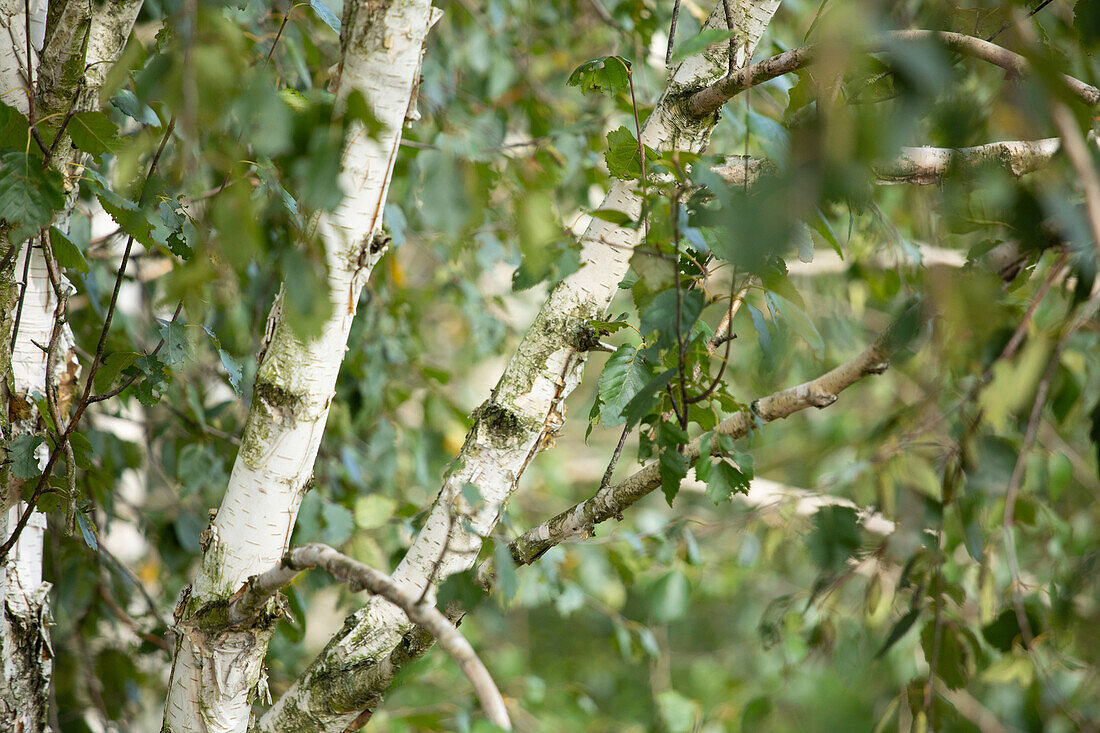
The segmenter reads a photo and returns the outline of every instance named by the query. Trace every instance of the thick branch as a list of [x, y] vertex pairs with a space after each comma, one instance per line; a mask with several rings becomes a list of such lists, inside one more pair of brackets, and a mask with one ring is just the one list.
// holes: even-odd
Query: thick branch
[[[744, 90], [788, 73], [794, 72], [811, 64], [816, 56], [824, 50], [822, 45], [816, 44], [785, 52], [734, 72], [690, 97], [687, 104], [689, 112], [697, 116], [704, 116], [715, 112], [728, 100]], [[905, 30], [886, 33], [867, 44], [867, 53], [879, 53], [889, 50], [890, 46], [899, 42], [924, 42], [935, 40], [955, 52], [990, 63], [1004, 69], [1012, 75], [1019, 75], [1028, 71], [1029, 65], [1024, 57], [987, 41], [957, 33], [922, 30]], [[1063, 74], [1062, 79], [1070, 91], [1090, 106], [1100, 105], [1100, 90], [1075, 78]]]
[[290, 584], [299, 572], [319, 566], [348, 586], [354, 592], [364, 590], [384, 598], [400, 608], [412, 622], [428, 631], [452, 657], [473, 685], [488, 718], [498, 726], [510, 730], [511, 724], [502, 696], [488, 671], [470, 644], [454, 625], [433, 605], [422, 603], [418, 597], [401, 588], [387, 575], [347, 556], [324, 544], [312, 543], [290, 550], [274, 568], [252, 577], [230, 603], [228, 611], [230, 624], [249, 623], [282, 588]]
[[[964, 148], [902, 147], [896, 157], [872, 165], [877, 183], [884, 185], [906, 183], [921, 185], [940, 183], [949, 174], [969, 173], [985, 168], [998, 168], [1017, 178], [1040, 169], [1050, 163], [1062, 147], [1060, 137], [1034, 140], [1002, 141]], [[738, 156], [730, 156], [721, 164], [711, 169], [734, 187], [753, 186], [760, 178], [778, 171], [775, 163], [767, 159]], [[1089, 139], [1095, 143], [1095, 137]]]
[[[755, 401], [749, 409], [737, 413], [720, 423], [715, 432], [737, 438], [745, 436], [760, 422], [765, 423], [780, 419], [812, 406], [824, 408], [836, 401], [839, 393], [867, 375], [882, 373], [888, 366], [887, 358], [892, 349], [890, 333], [881, 336], [863, 353], [818, 378]], [[554, 546], [574, 536], [590, 534], [595, 525], [617, 516], [640, 499], [662, 485], [658, 463], [654, 461], [619, 483], [600, 491], [592, 497], [575, 505], [516, 539], [510, 545], [513, 558], [518, 564], [529, 564]], [[683, 452], [691, 464], [700, 457], [700, 439], [696, 438], [686, 445]], [[715, 440], [711, 445], [712, 453], [717, 454], [721, 451]]]

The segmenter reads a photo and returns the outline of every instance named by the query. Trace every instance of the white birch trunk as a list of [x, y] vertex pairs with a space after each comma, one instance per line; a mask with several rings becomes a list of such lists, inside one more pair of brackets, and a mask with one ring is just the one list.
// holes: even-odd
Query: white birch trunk
[[[594, 218], [582, 238], [582, 267], [554, 288], [487, 402], [475, 412], [473, 427], [418, 537], [391, 577], [413, 594], [428, 590], [431, 599], [440, 580], [469, 568], [528, 464], [563, 423], [564, 400], [579, 382], [591, 334], [586, 322], [603, 315], [625, 274], [640, 232]], [[257, 725], [261, 731], [296, 730], [308, 721], [326, 731], [342, 731], [376, 695], [377, 668], [412, 626], [403, 613], [382, 599], [372, 598]], [[693, 118], [682, 109], [684, 92], [699, 89], [721, 78], [728, 70], [728, 46], [723, 44], [680, 64], [641, 135], [645, 144], [656, 149], [700, 152], [706, 145], [717, 117]], [[779, 4], [779, 0], [733, 0], [738, 66], [745, 65]], [[642, 205], [633, 182], [615, 181], [600, 208], [614, 208], [637, 219]], [[476, 486], [482, 499], [476, 507], [469, 506], [460, 492], [467, 483]], [[708, 27], [725, 27], [721, 3], [708, 19]]]
[[[0, 586], [0, 731], [46, 731], [52, 655], [48, 632], [50, 614], [47, 601], [50, 584], [43, 581], [42, 568], [46, 515], [34, 511], [4, 563]], [[17, 336], [11, 352], [11, 380], [5, 401], [18, 401], [21, 418], [8, 427], [8, 439], [39, 431], [39, 417], [30, 397], [47, 391], [47, 378], [60, 388], [62, 406], [67, 402], [79, 373], [71, 330], [65, 325], [58, 346], [55, 374], [47, 375], [47, 355], [37, 344], [50, 344], [57, 303], [42, 250], [32, 247], [33, 240], [23, 244], [13, 272], [17, 299], [21, 304]], [[0, 99], [27, 115], [32, 74], [38, 95], [48, 86], [46, 96], [67, 107], [75, 88], [59, 84], [38, 85], [40, 72], [83, 52], [84, 34], [71, 33], [92, 13], [88, 5], [71, 1], [47, 30], [47, 3], [43, 0], [30, 0], [31, 71], [27, 67], [27, 4], [18, 0], [0, 0]], [[95, 9], [85, 60], [87, 69], [77, 109], [94, 109], [100, 84], [123, 48], [141, 5], [140, 0], [110, 0]], [[7, 539], [26, 506], [18, 500], [19, 482], [11, 480], [0, 499], [0, 542]], [[58, 149], [53, 162], [64, 173], [75, 156], [70, 145]], [[1, 332], [7, 349], [15, 316], [5, 312]], [[72, 211], [71, 204], [56, 217], [63, 229]], [[46, 444], [39, 447], [41, 465], [47, 460]], [[47, 54], [42, 55], [48, 29], [52, 31]], [[60, 272], [61, 288], [72, 287]], [[40, 56], [50, 62], [38, 64]], [[2, 408], [12, 415], [7, 403]]]
[[405, 118], [418, 80], [424, 38], [441, 13], [426, 0], [392, 0], [380, 3], [349, 1], [344, 13], [343, 59], [339, 84], [340, 94], [361, 90], [387, 129], [374, 141], [361, 129], [350, 132], [339, 179], [346, 196], [331, 216], [322, 216], [316, 225], [326, 250], [329, 290], [334, 311], [317, 339], [305, 344], [294, 336], [275, 305], [270, 318], [267, 346], [257, 377], [247, 425], [221, 508], [204, 537], [203, 567], [190, 592], [177, 609], [177, 652], [165, 713], [165, 731], [244, 731], [249, 725], [252, 704], [263, 675], [263, 660], [275, 620], [269, 613], [247, 628], [227, 629], [218, 612], [249, 576], [271, 569], [286, 551], [302, 497], [308, 488], [361, 288], [385, 248], [374, 244]]
[[[47, 601], [50, 586], [42, 580], [45, 516], [35, 511], [3, 563], [0, 582], [0, 731], [38, 731], [47, 729], [48, 693], [52, 669], [48, 631], [49, 613]], [[27, 244], [14, 264], [16, 296], [23, 301], [19, 333], [11, 354], [11, 380], [6, 398], [33, 405], [27, 398], [35, 390], [45, 393], [45, 355], [30, 342], [49, 343], [54, 307], [41, 253], [31, 254]], [[44, 0], [34, 0], [29, 6], [20, 0], [2, 0], [0, 8], [0, 100], [26, 114], [29, 110], [27, 9], [30, 13], [31, 48], [30, 63], [36, 66], [44, 32], [47, 7]], [[0, 542], [7, 539], [26, 506], [18, 500], [19, 482], [10, 480], [0, 501]], [[29, 417], [8, 426], [8, 439], [36, 431], [36, 416], [32, 406]], [[10, 344], [13, 314], [5, 314], [5, 326], [0, 337]], [[24, 266], [27, 273], [26, 287], [19, 290]], [[6, 399], [2, 409], [11, 415]]]

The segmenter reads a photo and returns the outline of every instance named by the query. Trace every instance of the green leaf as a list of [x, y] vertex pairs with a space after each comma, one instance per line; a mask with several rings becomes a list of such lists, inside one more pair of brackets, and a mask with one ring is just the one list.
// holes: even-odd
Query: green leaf
[[629, 215], [617, 209], [611, 208], [603, 208], [592, 211], [591, 215], [595, 218], [610, 222], [624, 228], [636, 229], [639, 223]]
[[119, 374], [132, 366], [140, 354], [136, 352], [111, 352], [104, 357], [94, 379], [96, 391], [105, 392], [112, 388]]
[[135, 94], [127, 89], [121, 89], [111, 100], [111, 104], [124, 114], [142, 124], [152, 126], [160, 126], [160, 121], [155, 112], [148, 106], [139, 101]]
[[[1010, 652], [1015, 642], [1019, 639], [1021, 644], [1024, 645], [1023, 634], [1015, 608], [1008, 608], [1003, 611], [991, 622], [983, 627], [981, 631], [983, 637], [992, 646], [1002, 653]], [[1025, 606], [1025, 617], [1033, 637], [1042, 631], [1042, 626], [1039, 618], [1031, 609]]]
[[89, 154], [98, 161], [102, 153], [113, 152], [117, 149], [119, 143], [118, 134], [118, 126], [103, 113], [95, 111], [76, 112], [70, 120], [67, 129], [73, 144], [77, 148]]
[[152, 234], [153, 227], [145, 211], [139, 208], [136, 203], [130, 201], [107, 189], [103, 189], [98, 192], [97, 197], [105, 212], [129, 235], [144, 246], [152, 250], [157, 246]]
[[660, 423], [658, 438], [658, 443], [660, 447], [659, 464], [662, 491], [668, 504], [672, 506], [673, 501], [687, 472], [687, 464], [685, 456], [679, 452], [679, 448], [688, 441], [688, 437], [685, 431], [678, 425], [668, 421]]
[[369, 494], [357, 497], [355, 501], [354, 516], [356, 526], [360, 529], [372, 529], [383, 526], [393, 517], [396, 509], [396, 500], [377, 494]]
[[696, 477], [707, 484], [705, 495], [716, 504], [731, 501], [733, 495], [738, 493], [743, 494], [748, 492], [752, 475], [751, 470], [747, 472], [743, 471], [724, 458], [701, 458], [696, 465]]
[[12, 474], [15, 478], [25, 481], [38, 477], [41, 473], [39, 462], [36, 452], [38, 448], [44, 441], [41, 435], [30, 434], [20, 436], [11, 441], [8, 448], [8, 458], [12, 463]]
[[603, 401], [600, 409], [600, 418], [605, 426], [617, 426], [626, 422], [622, 412], [628, 403], [643, 389], [650, 379], [650, 374], [639, 352], [632, 346], [624, 344], [617, 349], [607, 362], [598, 382], [600, 399]]
[[783, 321], [788, 325], [804, 340], [809, 344], [816, 358], [822, 358], [824, 354], [824, 342], [816, 327], [806, 313], [794, 303], [786, 298], [773, 292], [767, 292], [766, 298], [774, 313], [782, 317]]
[[637, 423], [649, 414], [652, 409], [656, 406], [658, 399], [657, 395], [671, 379], [676, 372], [676, 369], [669, 369], [652, 379], [628, 402], [622, 413], [628, 425], [633, 425]]
[[710, 46], [728, 40], [735, 35], [731, 30], [717, 28], [707, 28], [685, 41], [673, 55], [671, 61], [677, 62], [702, 52]]
[[41, 159], [16, 151], [9, 151], [0, 155], [0, 217], [12, 225], [22, 224], [35, 229], [46, 227], [51, 223], [55, 211], [61, 208], [65, 201], [61, 173], [52, 169], [43, 169]]
[[799, 309], [804, 310], [806, 306], [801, 296], [789, 278], [786, 263], [777, 257], [763, 269], [760, 275], [761, 281], [766, 289], [779, 295], [796, 305]]
[[219, 349], [218, 352], [221, 363], [226, 371], [226, 375], [234, 392], [241, 397], [241, 389], [242, 369], [240, 363], [230, 355], [224, 349]]
[[[677, 293], [673, 288], [658, 294], [642, 312], [640, 318], [640, 332], [647, 336], [655, 331], [659, 333], [658, 339], [653, 343], [659, 348], [672, 348], [676, 342]], [[682, 289], [680, 296], [681, 303], [680, 318], [680, 330], [686, 342], [704, 307], [704, 295], [695, 289]]]
[[860, 545], [860, 532], [857, 515], [852, 507], [832, 505], [823, 507], [813, 517], [813, 530], [807, 535], [805, 542], [814, 563], [820, 569], [826, 571], [838, 571], [844, 567], [848, 558], [858, 550]]
[[882, 646], [876, 654], [874, 659], [879, 659], [895, 644], [903, 637], [914, 624], [920, 615], [920, 607], [912, 608], [903, 616], [898, 621], [892, 628]]
[[773, 352], [772, 347], [770, 329], [761, 311], [752, 305], [746, 302], [745, 305], [749, 311], [752, 323], [758, 335], [758, 341], [765, 357], [770, 358]]
[[1073, 26], [1082, 44], [1090, 53], [1100, 46], [1100, 0], [1078, 0], [1074, 6], [1074, 15]]
[[50, 242], [52, 251], [59, 265], [66, 268], [70, 268], [82, 273], [88, 273], [89, 266], [83, 254], [74, 242], [64, 233], [55, 227], [50, 227]]
[[955, 690], [965, 687], [969, 680], [968, 659], [968, 649], [951, 623], [941, 623], [938, 641], [938, 650], [936, 646], [936, 624], [934, 619], [925, 624], [921, 632], [921, 643], [926, 661], [930, 664], [934, 656], [936, 661], [935, 676], [941, 680], [948, 689]]
[[309, 5], [315, 12], [320, 19], [334, 31], [338, 34], [341, 32], [341, 22], [339, 17], [321, 0], [309, 0]]
[[689, 607], [689, 587], [686, 575], [680, 569], [674, 569], [664, 574], [653, 584], [648, 595], [650, 615], [659, 623], [668, 623], [683, 617]]
[[573, 71], [566, 84], [579, 87], [584, 94], [593, 93], [605, 94], [609, 96], [613, 96], [629, 87], [629, 76], [630, 62], [621, 57], [612, 56], [593, 59], [582, 64]]
[[75, 512], [76, 521], [81, 532], [83, 540], [90, 549], [94, 551], [98, 551], [98, 546], [97, 531], [94, 525], [82, 509]]
[[0, 101], [0, 148], [13, 148], [22, 150], [26, 148], [30, 139], [29, 123], [26, 117], [16, 109]]
[[190, 345], [185, 326], [177, 321], [161, 321], [159, 332], [164, 344], [160, 353], [164, 355], [164, 362], [170, 367], [175, 367], [184, 363], [189, 355]]
[[473, 609], [487, 597], [484, 587], [478, 582], [476, 567], [448, 577], [440, 586], [437, 598], [437, 606], [444, 609], [453, 603], [457, 604], [468, 611]]
[[334, 546], [342, 544], [349, 539], [355, 526], [354, 519], [352, 511], [342, 505], [330, 502], [323, 503], [321, 512], [324, 524], [321, 536], [321, 541]]
[[[638, 142], [632, 131], [623, 125], [607, 134], [608, 149], [605, 153], [605, 160], [611, 175], [622, 180], [627, 180], [640, 178], [642, 173], [640, 155]], [[652, 149], [646, 148], [646, 160], [654, 160], [659, 156]]]
[[518, 589], [518, 575], [516, 571], [516, 567], [507, 543], [498, 540], [494, 545], [494, 561], [495, 579], [494, 588], [499, 592], [501, 600], [506, 603], [514, 598]]
[[659, 693], [656, 700], [657, 708], [662, 724], [662, 729], [668, 733], [692, 733], [700, 713], [699, 704], [674, 690], [668, 689]]

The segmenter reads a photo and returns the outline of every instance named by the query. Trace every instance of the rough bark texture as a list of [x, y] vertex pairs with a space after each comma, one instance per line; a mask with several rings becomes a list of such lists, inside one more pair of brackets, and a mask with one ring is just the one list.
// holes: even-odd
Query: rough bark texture
[[252, 704], [263, 675], [263, 658], [273, 629], [274, 612], [262, 613], [250, 626], [226, 628], [226, 601], [249, 577], [276, 564], [286, 550], [300, 503], [309, 483], [361, 289], [385, 247], [375, 241], [403, 124], [418, 77], [425, 36], [440, 13], [426, 0], [352, 1], [345, 4], [339, 94], [343, 97], [355, 89], [363, 93], [387, 129], [374, 141], [361, 130], [350, 132], [339, 178], [346, 197], [332, 214], [318, 217], [317, 228], [326, 250], [329, 290], [333, 311], [318, 337], [307, 344], [295, 336], [275, 304], [269, 322], [269, 334], [258, 373], [244, 435], [221, 508], [203, 537], [204, 555], [201, 573], [177, 608], [177, 651], [165, 713], [166, 731], [244, 731], [249, 723]]
[[388, 576], [347, 556], [324, 544], [312, 543], [290, 550], [277, 566], [249, 579], [244, 589], [229, 604], [229, 616], [233, 623], [250, 620], [257, 609], [263, 606], [282, 588], [290, 584], [300, 571], [321, 566], [334, 577], [347, 585], [354, 592], [365, 590], [396, 605], [415, 623], [433, 636], [452, 657], [473, 685], [487, 717], [499, 727], [510, 730], [511, 724], [503, 699], [492, 677], [469, 643], [450, 620], [434, 606], [400, 587]]
[[[469, 568], [530, 461], [563, 424], [564, 401], [579, 382], [591, 338], [586, 322], [603, 315], [627, 269], [640, 233], [595, 218], [582, 238], [582, 267], [554, 288], [488, 400], [474, 413], [474, 423], [417, 539], [393, 574], [394, 580], [416, 594], [427, 590], [430, 598], [440, 580]], [[380, 667], [412, 626], [408, 619], [390, 604], [373, 600], [346, 622], [345, 628], [295, 684], [258, 723], [259, 731], [314, 730], [341, 731], [379, 695]], [[643, 143], [658, 150], [702, 151], [717, 117], [695, 118], [683, 106], [691, 94], [720, 78], [728, 69], [728, 45], [720, 44], [680, 64], [642, 132]], [[746, 63], [778, 5], [778, 0], [744, 0], [733, 3], [739, 67]], [[615, 181], [601, 206], [638, 217], [642, 203], [631, 182]], [[477, 487], [481, 500], [471, 507], [461, 493], [467, 483]], [[707, 24], [724, 27], [724, 15], [719, 4]]]
[[[34, 240], [26, 242], [0, 278], [0, 314], [5, 382], [2, 389], [3, 445], [18, 436], [42, 432], [41, 422], [30, 395], [47, 391], [47, 381], [57, 385], [64, 408], [79, 372], [70, 330], [65, 326], [57, 347], [54, 373], [47, 376], [47, 355], [37, 344], [50, 344], [57, 302], [42, 251], [32, 246]], [[46, 731], [52, 656], [49, 639], [50, 612], [47, 604], [50, 585], [42, 580], [42, 556], [47, 518], [35, 511], [5, 561], [0, 586], [0, 662], [3, 674], [0, 684], [0, 731]], [[97, 7], [72, 0], [47, 8], [45, 2], [31, 2], [31, 39], [37, 115], [62, 114], [71, 106], [75, 110], [96, 109], [103, 79], [125, 44], [141, 5], [140, 0], [111, 0]], [[0, 78], [4, 91], [3, 101], [27, 114], [29, 110], [25, 3], [7, 0], [0, 5]], [[0, 500], [0, 538], [7, 539], [26, 505], [18, 501], [21, 484], [5, 471], [0, 477], [4, 490]], [[75, 195], [71, 166], [80, 156], [65, 139], [59, 144], [51, 163], [67, 175], [66, 184]], [[16, 303], [21, 303], [17, 339], [9, 352]], [[71, 203], [56, 218], [57, 225], [65, 229], [72, 210]], [[62, 288], [70, 287], [62, 274], [58, 273]]]

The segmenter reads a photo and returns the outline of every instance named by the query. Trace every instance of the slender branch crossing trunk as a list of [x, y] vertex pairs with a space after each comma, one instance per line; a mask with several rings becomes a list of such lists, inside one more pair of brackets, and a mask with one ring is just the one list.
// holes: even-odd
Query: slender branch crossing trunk
[[387, 129], [374, 141], [361, 128], [350, 132], [339, 179], [346, 197], [332, 214], [319, 217], [316, 230], [325, 246], [332, 313], [318, 337], [307, 343], [296, 337], [281, 315], [277, 300], [269, 320], [268, 336], [241, 445], [221, 508], [203, 536], [204, 557], [200, 574], [177, 608], [177, 649], [165, 714], [165, 731], [244, 731], [249, 725], [252, 704], [262, 679], [264, 657], [277, 615], [271, 606], [250, 624], [228, 628], [224, 613], [227, 601], [250, 577], [275, 565], [286, 551], [300, 503], [309, 483], [361, 289], [385, 247], [379, 238], [383, 206], [400, 140], [401, 130], [417, 84], [425, 37], [441, 13], [426, 0], [349, 1], [345, 4], [339, 89], [341, 99], [353, 90], [361, 91]]
[[[564, 422], [564, 401], [578, 383], [593, 336], [587, 321], [603, 316], [626, 271], [640, 232], [594, 218], [582, 240], [582, 267], [554, 288], [490, 397], [474, 414], [474, 425], [417, 539], [393, 574], [393, 580], [413, 593], [432, 592], [440, 580], [471, 567], [483, 542], [530, 461]], [[342, 731], [365, 708], [373, 704], [388, 681], [384, 660], [413, 626], [403, 613], [381, 599], [374, 599], [350, 618], [341, 633], [259, 722], [259, 731], [300, 730], [321, 724], [324, 731]], [[728, 45], [722, 43], [680, 64], [641, 134], [645, 144], [659, 150], [702, 151], [718, 117], [694, 118], [682, 105], [689, 95], [722, 77], [728, 69]], [[738, 67], [746, 64], [779, 4], [778, 0], [742, 0], [733, 3]], [[615, 181], [601, 206], [639, 217], [642, 202], [632, 182]], [[461, 492], [467, 483], [477, 487], [482, 501], [470, 507]], [[706, 23], [712, 27], [726, 27], [721, 3]]]

